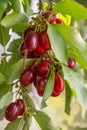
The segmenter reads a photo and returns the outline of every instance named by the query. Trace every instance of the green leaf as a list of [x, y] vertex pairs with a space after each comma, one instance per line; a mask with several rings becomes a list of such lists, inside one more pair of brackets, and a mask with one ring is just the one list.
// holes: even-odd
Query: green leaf
[[0, 109], [0, 121], [4, 119], [5, 115], [5, 112], [6, 108], [2, 108], [4, 109]]
[[10, 123], [8, 123], [7, 127], [3, 130], [14, 130], [12, 129], [17, 130], [23, 130], [24, 124], [25, 122], [23, 118], [19, 118], [14, 121]]
[[30, 9], [31, 0], [22, 0], [23, 5], [25, 13], [29, 14], [27, 15], [32, 15], [33, 13], [32, 9]]
[[55, 128], [53, 128], [50, 117], [43, 112], [39, 111], [36, 111], [36, 114], [33, 115], [35, 119], [39, 125], [41, 129], [42, 130], [55, 130]]
[[35, 105], [33, 101], [29, 95], [24, 94], [23, 97], [26, 103], [27, 107], [29, 107], [31, 111], [35, 111], [36, 107], [35, 109]]
[[87, 44], [85, 42], [82, 38], [80, 34], [76, 28], [63, 25], [53, 25], [58, 32], [60, 33], [61, 37], [65, 40], [66, 44], [68, 44], [70, 48], [73, 52], [74, 56], [73, 58], [84, 68], [87, 69], [87, 57], [85, 55], [87, 52]]
[[65, 81], [65, 98], [66, 96], [65, 101], [65, 112], [69, 115], [70, 115], [71, 107], [72, 96], [72, 92], [68, 83]]
[[31, 115], [30, 117], [26, 115], [24, 115], [25, 124], [24, 125], [23, 130], [29, 130], [32, 120], [32, 119]]
[[2, 25], [6, 27], [11, 27], [16, 24], [21, 22], [28, 21], [28, 17], [23, 13], [19, 12], [20, 13], [16, 12], [12, 12], [12, 13], [6, 16], [2, 19], [1, 24]]
[[4, 107], [9, 105], [12, 100], [13, 96], [13, 92], [8, 92], [7, 94], [3, 96], [0, 100], [0, 109], [3, 109]]
[[[23, 65], [23, 63], [24, 59], [20, 59], [17, 63], [13, 64], [10, 69], [10, 75], [8, 75], [8, 79], [7, 83], [10, 84], [14, 81], [14, 80], [19, 78], [21, 73], [22, 73]], [[25, 68], [26, 68], [34, 61], [31, 59], [26, 59], [25, 62]]]
[[5, 82], [6, 80], [5, 76], [1, 73], [0, 74], [0, 84]]
[[21, 11], [20, 0], [10, 0], [10, 2], [12, 6], [14, 11], [19, 12]]
[[82, 77], [80, 74], [72, 70], [65, 66], [63, 66], [64, 76], [65, 80], [69, 83], [69, 87], [70, 86], [73, 93], [73, 95], [75, 95], [76, 96], [78, 101], [81, 106], [83, 111], [82, 110], [82, 115], [83, 117], [87, 109], [87, 103], [86, 105], [87, 100], [86, 102], [87, 98], [87, 89], [84, 84]]
[[14, 53], [19, 52], [20, 46], [22, 42], [22, 39], [15, 39], [17, 40], [13, 40], [10, 44], [7, 50]]
[[12, 27], [12, 31], [18, 33], [16, 34], [22, 35], [25, 29], [29, 27], [29, 22], [22, 22], [20, 23], [19, 23], [15, 25]]
[[0, 0], [0, 18], [1, 18], [3, 14], [7, 7], [8, 1], [9, 0]]
[[10, 29], [3, 27], [5, 26], [0, 25], [0, 42], [3, 46], [7, 46], [6, 45], [10, 39], [9, 30]]
[[6, 80], [8, 80], [8, 76], [10, 71], [9, 63], [7, 62], [2, 62], [0, 65], [0, 72], [5, 76]]
[[55, 5], [55, 7], [54, 7], [52, 12], [55, 13], [62, 13], [64, 15], [68, 14], [69, 15], [76, 19], [78, 21], [83, 20], [81, 19], [87, 18], [87, 9], [85, 7], [78, 3], [72, 0], [67, 0], [69, 1], [65, 0], [63, 1], [62, 1]]
[[63, 63], [67, 63], [68, 52], [67, 49], [66, 42], [64, 40], [55, 28], [51, 25], [49, 25], [48, 28], [48, 34], [51, 42], [51, 46], [54, 52], [56, 57], [57, 57], [57, 59]]
[[20, 54], [19, 56], [19, 52], [15, 52], [17, 53], [13, 53], [12, 56], [9, 61], [10, 66], [16, 63], [22, 58]]
[[52, 93], [54, 85], [55, 76], [55, 72], [53, 71], [52, 70], [47, 83], [46, 86], [43, 96], [42, 103], [41, 104], [41, 108], [46, 107], [43, 105], [47, 105], [45, 103], [48, 98], [49, 98]]
[[8, 84], [4, 83], [2, 84], [0, 84], [0, 98], [2, 98], [8, 91], [10, 87]]

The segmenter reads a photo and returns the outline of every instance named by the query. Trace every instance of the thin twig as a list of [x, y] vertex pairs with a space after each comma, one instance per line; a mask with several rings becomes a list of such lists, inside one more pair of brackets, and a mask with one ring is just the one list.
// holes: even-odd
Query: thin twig
[[40, 12], [44, 11], [44, 4], [43, 0], [39, 0], [40, 8]]
[[54, 9], [53, 8], [54, 3], [53, 2], [52, 0], [49, 0], [50, 4], [50, 10]]

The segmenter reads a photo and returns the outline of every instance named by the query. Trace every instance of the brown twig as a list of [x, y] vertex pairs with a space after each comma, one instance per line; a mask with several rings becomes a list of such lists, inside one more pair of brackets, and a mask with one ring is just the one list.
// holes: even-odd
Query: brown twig
[[39, 4], [40, 4], [39, 8], [40, 10], [40, 14], [43, 10], [44, 12], [44, 4], [43, 0], [39, 0]]

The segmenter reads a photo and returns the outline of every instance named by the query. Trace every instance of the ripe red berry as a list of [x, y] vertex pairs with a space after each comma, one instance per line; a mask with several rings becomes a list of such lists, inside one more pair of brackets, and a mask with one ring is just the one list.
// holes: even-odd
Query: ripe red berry
[[33, 52], [38, 56], [39, 56], [45, 53], [45, 50], [41, 47], [40, 46]]
[[49, 11], [45, 12], [41, 15], [45, 18], [48, 18], [50, 16], [51, 12]]
[[16, 103], [18, 107], [19, 111], [19, 116], [23, 115], [23, 114], [25, 110], [25, 105], [23, 99], [17, 99]]
[[28, 27], [24, 32], [23, 37], [25, 39], [28, 35], [30, 33], [33, 31], [34, 31], [34, 27], [32, 26]]
[[30, 69], [27, 69], [22, 72], [24, 73], [22, 73], [20, 78], [20, 82], [23, 86], [27, 86], [31, 84], [34, 80], [34, 71]]
[[46, 32], [47, 31], [43, 31], [39, 33], [40, 42], [39, 40], [40, 44], [40, 46], [46, 51], [50, 49], [51, 49], [50, 41], [48, 36]]
[[5, 112], [5, 117], [8, 121], [12, 121], [16, 120], [19, 115], [19, 111], [18, 107], [16, 103], [11, 103], [7, 108]]
[[52, 24], [63, 24], [63, 23], [62, 19], [58, 18], [54, 15], [50, 17], [50, 19], [49, 23]]
[[33, 31], [29, 33], [24, 42], [26, 46], [26, 47], [29, 51], [33, 51], [37, 49], [39, 42], [39, 37], [38, 33], [37, 33]]
[[68, 60], [68, 67], [71, 69], [75, 68], [76, 62], [73, 58], [69, 57]]
[[52, 24], [56, 23], [55, 18], [56, 20], [56, 15], [52, 15], [51, 14], [49, 23]]
[[42, 78], [39, 74], [38, 75], [36, 71], [36, 75], [34, 81], [34, 87], [36, 87], [37, 89], [40, 79]]
[[56, 73], [55, 76], [55, 82], [53, 91], [51, 96], [54, 96], [55, 97], [59, 95], [64, 89], [64, 82], [62, 78], [59, 74]]
[[37, 88], [37, 92], [39, 96], [43, 96], [43, 95], [47, 81], [47, 78], [45, 77], [41, 77], [41, 79], [39, 79], [39, 80], [36, 90]]
[[50, 68], [50, 64], [49, 60], [44, 59], [42, 60], [41, 60], [40, 64], [38, 66], [38, 73], [41, 75], [45, 75], [49, 72]]
[[26, 47], [26, 44], [25, 46], [24, 41], [21, 45], [20, 50], [22, 57], [23, 55], [24, 57], [27, 50], [27, 55], [26, 55], [28, 59], [30, 57], [31, 53]]
[[58, 18], [55, 19], [57, 25], [58, 24], [63, 24], [63, 23], [62, 19]]

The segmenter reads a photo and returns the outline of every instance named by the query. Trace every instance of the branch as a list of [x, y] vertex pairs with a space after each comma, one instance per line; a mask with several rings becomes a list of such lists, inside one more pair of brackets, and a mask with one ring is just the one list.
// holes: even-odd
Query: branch
[[40, 12], [44, 11], [44, 4], [43, 0], [39, 0], [40, 8], [39, 7], [40, 11]]

